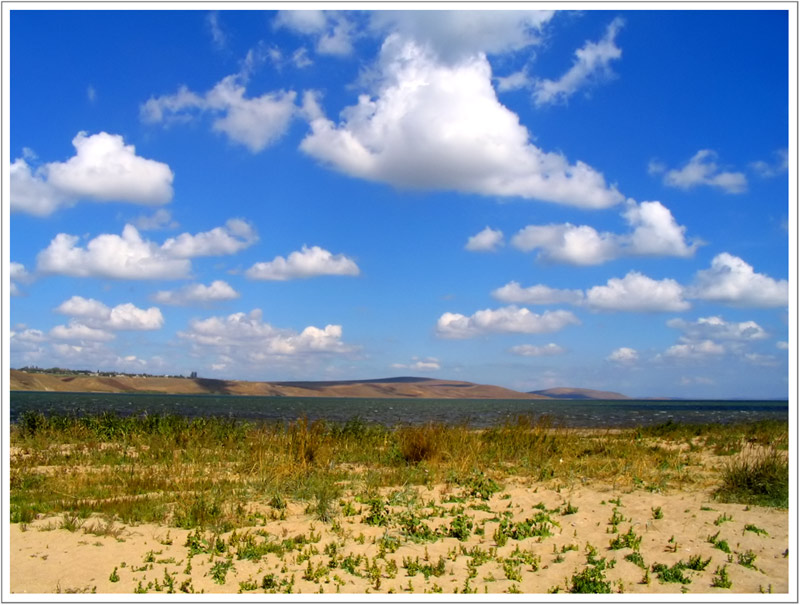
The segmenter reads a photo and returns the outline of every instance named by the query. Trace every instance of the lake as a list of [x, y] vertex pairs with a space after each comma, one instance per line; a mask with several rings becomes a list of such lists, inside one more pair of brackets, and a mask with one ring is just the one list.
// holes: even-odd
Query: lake
[[123, 415], [138, 414], [174, 414], [191, 417], [202, 416], [218, 416], [238, 419], [288, 422], [305, 415], [311, 420], [320, 419], [335, 422], [343, 422], [356, 417], [363, 421], [391, 426], [398, 424], [423, 424], [431, 421], [449, 424], [467, 423], [476, 428], [496, 425], [520, 415], [547, 416], [557, 425], [572, 427], [624, 427], [659, 424], [670, 420], [682, 423], [729, 423], [769, 419], [788, 422], [788, 401], [739, 401], [567, 400], [411, 399], [266, 397], [203, 395], [117, 394], [30, 392], [15, 391], [10, 393], [10, 419], [12, 423], [26, 410], [40, 411], [46, 414], [95, 414], [110, 411]]

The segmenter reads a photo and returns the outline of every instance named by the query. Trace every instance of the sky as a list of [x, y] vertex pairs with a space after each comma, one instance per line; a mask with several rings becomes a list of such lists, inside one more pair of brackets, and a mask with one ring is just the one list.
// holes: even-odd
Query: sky
[[10, 9], [4, 211], [10, 212], [6, 265], [10, 367], [33, 366], [254, 380], [326, 380], [418, 376], [463, 380], [527, 391], [565, 386], [617, 391], [634, 397], [787, 398], [790, 386], [790, 236], [794, 227], [789, 205], [795, 141], [790, 140], [790, 16], [787, 10], [357, 10], [234, 11], [230, 10], [35, 10], [21, 3]]

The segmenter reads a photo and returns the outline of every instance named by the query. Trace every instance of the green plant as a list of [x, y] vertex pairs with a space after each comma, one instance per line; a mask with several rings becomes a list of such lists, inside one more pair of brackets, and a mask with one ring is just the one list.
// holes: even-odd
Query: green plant
[[719, 526], [723, 523], [728, 521], [732, 521], [734, 519], [733, 518], [725, 513], [723, 513], [717, 517], [714, 522], [714, 525]]
[[621, 534], [612, 539], [609, 546], [613, 550], [618, 550], [624, 548], [630, 548], [637, 552], [639, 548], [642, 540], [641, 536], [637, 536], [633, 530], [632, 525], [625, 534]]
[[714, 577], [712, 579], [712, 586], [719, 588], [731, 588], [732, 584], [727, 572], [727, 564], [722, 567], [717, 567]]
[[120, 577], [117, 572], [118, 568], [116, 566], [109, 577], [109, 581], [113, 583], [119, 582], [120, 578]]
[[571, 579], [570, 593], [580, 593], [607, 594], [611, 593], [611, 583], [607, 581], [602, 570], [595, 566], [590, 566], [578, 573], [573, 575]]
[[751, 550], [748, 550], [744, 552], [737, 555], [738, 563], [743, 566], [751, 569], [755, 569], [754, 562], [756, 558], [756, 554]]
[[787, 456], [772, 446], [763, 451], [753, 450], [744, 453], [730, 462], [723, 468], [722, 483], [714, 494], [720, 501], [788, 508], [789, 486], [789, 472]]
[[670, 583], [677, 583], [686, 584], [691, 583], [691, 579], [687, 577], [682, 573], [686, 566], [683, 563], [679, 562], [670, 567], [659, 563], [653, 564], [652, 571], [658, 575], [660, 581]]
[[624, 556], [624, 559], [629, 561], [641, 568], [644, 569], [647, 567], [642, 556], [637, 550], [633, 552], [628, 554]]
[[758, 535], [768, 536], [769, 535], [767, 531], [756, 526], [752, 524], [746, 524], [744, 527], [743, 534], [746, 530], [757, 534]]
[[214, 582], [221, 585], [225, 583], [227, 574], [233, 567], [233, 562], [230, 558], [225, 560], [218, 561], [212, 566], [209, 572]]
[[703, 571], [709, 564], [712, 558], [710, 557], [704, 561], [699, 554], [690, 557], [688, 562], [686, 563], [681, 562], [681, 565], [687, 569], [698, 571]]
[[661, 506], [659, 506], [651, 508], [653, 519], [662, 519], [664, 516]]

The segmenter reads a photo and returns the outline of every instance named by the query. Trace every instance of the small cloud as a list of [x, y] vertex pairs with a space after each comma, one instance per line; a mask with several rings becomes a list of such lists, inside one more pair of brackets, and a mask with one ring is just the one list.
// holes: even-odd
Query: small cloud
[[638, 361], [639, 357], [638, 353], [635, 349], [627, 347], [620, 347], [612, 352], [606, 359], [609, 361], [621, 364], [632, 364]]
[[280, 281], [328, 275], [355, 276], [359, 275], [360, 271], [355, 261], [341, 254], [336, 255], [318, 246], [307, 247], [303, 246], [301, 250], [290, 253], [287, 258], [279, 256], [268, 262], [258, 262], [245, 272], [248, 279]]
[[159, 291], [152, 297], [155, 301], [164, 304], [179, 306], [185, 306], [195, 304], [203, 304], [236, 299], [240, 296], [227, 282], [220, 280], [215, 280], [208, 286], [201, 284], [191, 284], [176, 290]]
[[755, 161], [749, 164], [749, 168], [761, 178], [772, 178], [788, 171], [788, 150], [782, 149], [777, 151], [773, 155], [775, 156], [773, 162], [760, 161]]
[[506, 92], [532, 87], [532, 81], [524, 69], [503, 77], [499, 76], [495, 77], [498, 92]]
[[207, 15], [206, 22], [214, 44], [216, 48], [221, 49], [225, 47], [227, 43], [227, 37], [220, 24], [218, 11], [212, 11]]
[[439, 338], [454, 339], [464, 339], [494, 333], [518, 333], [529, 334], [550, 333], [559, 331], [571, 324], [580, 324], [579, 320], [573, 313], [563, 310], [547, 311], [542, 314], [536, 314], [525, 308], [520, 308], [513, 305], [496, 309], [486, 309], [478, 311], [469, 317], [461, 314], [446, 312], [438, 319], [436, 331]]
[[765, 308], [786, 306], [788, 302], [788, 280], [777, 280], [763, 274], [755, 272], [752, 266], [740, 258], [728, 253], [719, 253], [713, 260], [709, 269], [697, 271], [693, 285], [687, 291], [689, 297], [698, 299], [726, 304], [736, 307], [752, 307]]
[[610, 68], [610, 63], [621, 58], [622, 52], [620, 48], [616, 46], [615, 37], [625, 22], [620, 18], [616, 18], [608, 25], [604, 37], [598, 42], [587, 41], [583, 47], [575, 51], [575, 57], [572, 67], [557, 80], [544, 79], [534, 81], [534, 101], [537, 106], [564, 102], [580, 89], [598, 81], [611, 78], [613, 74]]
[[725, 172], [720, 170], [716, 163], [717, 154], [714, 150], [704, 149], [697, 152], [682, 168], [667, 171], [663, 180], [665, 185], [686, 190], [702, 185], [719, 188], [728, 193], [733, 194], [744, 193], [747, 188], [747, 180], [744, 174], [740, 172]]
[[784, 341], [778, 341], [776, 344], [776, 348], [780, 349], [781, 350], [788, 350], [789, 346], [788, 342]]
[[438, 359], [434, 357], [429, 357], [422, 359], [416, 356], [412, 358], [411, 363], [406, 364], [398, 363], [392, 364], [391, 367], [395, 369], [405, 369], [423, 372], [436, 371], [441, 370], [441, 365]]
[[611, 311], [665, 312], [683, 311], [690, 308], [690, 304], [683, 299], [684, 292], [682, 286], [672, 279], [655, 280], [635, 271], [631, 271], [623, 278], [610, 278], [605, 286], [594, 286], [586, 292], [586, 304], [594, 310]]
[[479, 251], [494, 252], [499, 247], [503, 245], [503, 232], [499, 230], [494, 230], [487, 226], [485, 229], [473, 236], [469, 237], [464, 249], [471, 251]]
[[171, 211], [162, 208], [157, 210], [151, 215], [141, 215], [132, 221], [132, 224], [142, 231], [168, 229], [173, 229], [178, 227], [178, 223], [172, 219]]
[[543, 346], [539, 346], [527, 344], [519, 345], [512, 347], [509, 351], [516, 355], [528, 357], [534, 357], [560, 355], [566, 352], [564, 348], [554, 343], [550, 343]]
[[93, 85], [89, 85], [87, 88], [87, 99], [88, 99], [90, 103], [94, 103], [96, 100], [97, 95], [96, 90]]

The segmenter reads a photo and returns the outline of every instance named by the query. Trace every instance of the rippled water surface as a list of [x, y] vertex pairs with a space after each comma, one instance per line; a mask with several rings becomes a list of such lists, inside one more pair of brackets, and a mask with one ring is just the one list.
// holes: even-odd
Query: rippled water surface
[[200, 395], [113, 394], [11, 392], [10, 418], [13, 423], [26, 409], [47, 413], [90, 414], [112, 411], [122, 415], [148, 413], [166, 413], [190, 416], [213, 416], [274, 421], [290, 421], [304, 415], [309, 418], [340, 422], [356, 417], [364, 421], [388, 425], [425, 423], [430, 421], [457, 424], [466, 422], [477, 428], [495, 425], [521, 415], [548, 416], [558, 425], [573, 427], [617, 427], [658, 424], [668, 421], [692, 423], [720, 422], [725, 423], [765, 419], [788, 420], [788, 401], [651, 401], [628, 400], [622, 401], [424, 399], [316, 398], [288, 397], [264, 397]]

